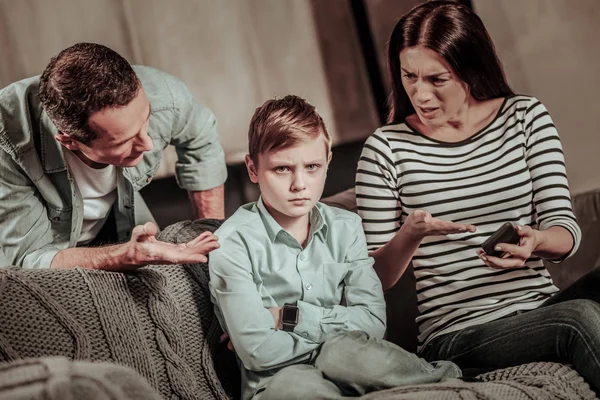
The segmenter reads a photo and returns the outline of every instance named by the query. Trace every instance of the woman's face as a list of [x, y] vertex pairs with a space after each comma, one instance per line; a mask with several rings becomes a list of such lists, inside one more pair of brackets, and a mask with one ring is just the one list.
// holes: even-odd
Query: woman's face
[[400, 52], [400, 61], [403, 86], [420, 120], [425, 126], [434, 127], [442, 126], [459, 119], [461, 113], [469, 99], [468, 85], [458, 79], [448, 64], [436, 52], [424, 47], [416, 46], [407, 48]]

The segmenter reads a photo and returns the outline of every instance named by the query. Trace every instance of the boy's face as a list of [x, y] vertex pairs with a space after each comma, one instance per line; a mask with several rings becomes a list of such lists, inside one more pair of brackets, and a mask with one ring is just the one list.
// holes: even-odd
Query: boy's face
[[250, 157], [246, 155], [246, 163], [251, 181], [259, 184], [263, 201], [269, 211], [276, 221], [282, 225], [293, 220], [306, 216], [319, 200], [322, 194], [326, 178], [327, 167], [332, 156], [325, 136], [321, 134], [318, 138], [302, 141], [291, 147], [265, 152], [258, 155], [258, 166], [253, 162]]

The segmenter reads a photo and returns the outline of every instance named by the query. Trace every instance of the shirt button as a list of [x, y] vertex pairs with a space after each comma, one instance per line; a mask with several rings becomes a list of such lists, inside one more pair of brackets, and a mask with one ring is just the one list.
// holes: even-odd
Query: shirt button
[[303, 332], [302, 335], [302, 336], [306, 338], [307, 336], [308, 338], [308, 336], [307, 332]]
[[311, 290], [312, 289], [312, 285], [311, 283], [307, 283], [306, 282], [305, 287], [307, 290]]
[[305, 253], [300, 253], [299, 258], [301, 260], [305, 260], [305, 257], [306, 259]]

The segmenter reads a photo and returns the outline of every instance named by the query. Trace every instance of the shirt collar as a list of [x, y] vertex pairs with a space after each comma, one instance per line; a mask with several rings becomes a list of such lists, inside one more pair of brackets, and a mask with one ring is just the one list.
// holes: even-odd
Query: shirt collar
[[[274, 243], [279, 234], [283, 232], [287, 233], [271, 215], [266, 208], [261, 195], [256, 204], [259, 211], [267, 232], [267, 234], [272, 243]], [[328, 228], [326, 223], [322, 216], [318, 206], [316, 204], [309, 213], [309, 219], [311, 226], [309, 234], [309, 238], [318, 233], [322, 235], [326, 240]]]
[[55, 138], [58, 133], [58, 129], [50, 119], [45, 110], [42, 110], [40, 121], [41, 151], [41, 159], [44, 172], [49, 173], [53, 173], [66, 170], [66, 166], [61, 145]]

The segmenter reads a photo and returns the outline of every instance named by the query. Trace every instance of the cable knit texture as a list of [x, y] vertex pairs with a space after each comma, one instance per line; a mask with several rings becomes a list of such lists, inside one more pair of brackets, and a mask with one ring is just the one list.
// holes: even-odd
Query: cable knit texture
[[[221, 365], [218, 377], [214, 362], [232, 358], [228, 350], [216, 360], [217, 343], [221, 330], [213, 312], [208, 285], [208, 268], [206, 264], [149, 266], [129, 274], [80, 269], [68, 270], [26, 270], [15, 268], [0, 269], [0, 363], [0, 399], [91, 399], [135, 400], [148, 399], [227, 399], [238, 378], [235, 361]], [[480, 375], [481, 382], [448, 381], [436, 384], [396, 388], [366, 395], [361, 399], [594, 399], [594, 393], [575, 371], [565, 365], [549, 363], [533, 363]], [[178, 243], [187, 242], [205, 230], [215, 231], [220, 224], [217, 220], [183, 221], [168, 227], [157, 236], [160, 240]]]
[[[220, 332], [218, 322], [214, 316], [208, 288], [208, 268], [206, 264], [152, 266], [130, 273], [117, 273], [82, 269], [66, 270], [30, 270], [11, 268], [0, 270], [0, 362], [52, 356], [59, 356], [75, 360], [113, 363], [133, 369], [165, 399], [224, 399], [228, 398], [216, 374], [213, 359], [214, 351]], [[202, 220], [194, 222], [187, 221], [171, 225], [159, 234], [157, 239], [177, 243], [189, 241], [205, 230], [215, 231], [221, 223], [215, 220]], [[28, 368], [36, 369], [44, 365], [45, 374], [51, 374], [54, 370], [43, 363], [18, 366], [21, 373]], [[0, 386], [6, 390], [5, 378], [0, 372]], [[31, 383], [38, 377], [43, 373], [32, 374]]]

